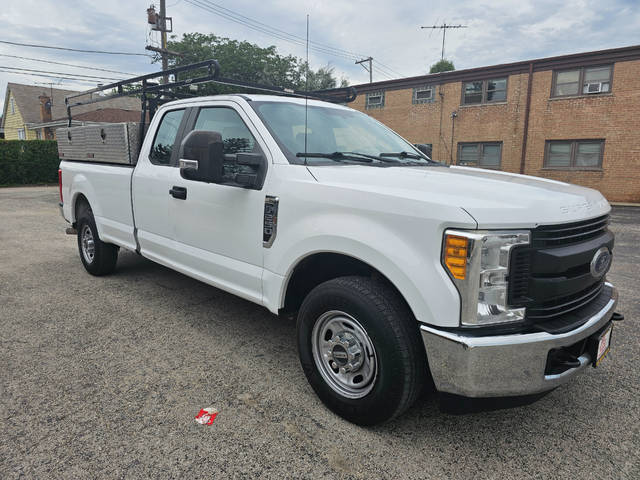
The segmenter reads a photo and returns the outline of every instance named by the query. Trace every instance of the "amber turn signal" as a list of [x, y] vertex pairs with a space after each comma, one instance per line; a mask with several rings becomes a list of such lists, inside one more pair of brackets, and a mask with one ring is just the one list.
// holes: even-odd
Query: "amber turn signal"
[[466, 270], [468, 246], [468, 239], [464, 237], [452, 235], [446, 235], [445, 240], [445, 247], [444, 262], [447, 268], [453, 277], [457, 279], [464, 280], [466, 276]]

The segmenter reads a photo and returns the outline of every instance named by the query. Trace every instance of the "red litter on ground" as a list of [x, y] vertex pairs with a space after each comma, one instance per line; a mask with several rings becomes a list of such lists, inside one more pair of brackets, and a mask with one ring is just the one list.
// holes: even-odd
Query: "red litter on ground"
[[218, 413], [217, 409], [212, 407], [208, 407], [200, 410], [200, 412], [196, 415], [195, 419], [197, 423], [210, 426], [212, 424]]

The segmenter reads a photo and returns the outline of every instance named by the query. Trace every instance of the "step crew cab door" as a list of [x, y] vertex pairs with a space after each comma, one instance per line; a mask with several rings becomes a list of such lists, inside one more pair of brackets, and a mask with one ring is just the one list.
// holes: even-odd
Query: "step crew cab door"
[[137, 230], [137, 239], [140, 253], [144, 256], [167, 266], [172, 266], [174, 243], [173, 224], [169, 220], [170, 178], [173, 171], [177, 170], [179, 143], [182, 132], [187, 125], [188, 109], [182, 107], [163, 111], [159, 120], [153, 119], [148, 132], [155, 132], [152, 138], [145, 138], [135, 170], [132, 181], [132, 195], [134, 219]]
[[[269, 179], [268, 171], [263, 189], [256, 190], [184, 179], [177, 168], [171, 171], [170, 184], [178, 196], [169, 199], [169, 214], [173, 225], [177, 260], [187, 274], [257, 303], [262, 303], [263, 242], [263, 227], [265, 192]], [[269, 154], [248, 117], [237, 103], [230, 101], [220, 101], [215, 104], [195, 109], [184, 135], [193, 130], [207, 130], [221, 133], [225, 154], [244, 152]], [[271, 166], [271, 157], [267, 156], [267, 162]]]

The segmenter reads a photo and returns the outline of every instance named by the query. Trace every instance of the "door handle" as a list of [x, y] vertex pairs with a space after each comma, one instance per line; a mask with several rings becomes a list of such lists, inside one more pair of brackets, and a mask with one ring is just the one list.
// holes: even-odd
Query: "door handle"
[[171, 194], [174, 198], [179, 199], [186, 200], [187, 196], [187, 189], [184, 187], [174, 186], [169, 190], [170, 196]]

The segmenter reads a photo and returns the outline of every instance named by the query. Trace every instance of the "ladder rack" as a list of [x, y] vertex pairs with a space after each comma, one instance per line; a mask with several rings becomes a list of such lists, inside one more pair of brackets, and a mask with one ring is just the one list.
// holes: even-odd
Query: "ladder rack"
[[[159, 105], [175, 99], [194, 97], [198, 95], [175, 91], [180, 87], [209, 83], [232, 86], [280, 95], [290, 96], [320, 100], [336, 103], [348, 103], [356, 99], [356, 90], [352, 87], [345, 89], [310, 92], [249, 82], [221, 77], [219, 64], [215, 59], [205, 61], [140, 76], [108, 84], [76, 94], [67, 96], [65, 100], [69, 128], [72, 124], [72, 108], [95, 103], [121, 97], [139, 95], [141, 100], [140, 143], [144, 138], [147, 113], [150, 121]], [[181, 78], [185, 73], [202, 71], [193, 78]], [[173, 81], [166, 83], [159, 83], [158, 78], [162, 77], [166, 79], [173, 75]], [[93, 94], [107, 91], [112, 92], [105, 95], [94, 96]], [[82, 98], [88, 95], [88, 100]]]

